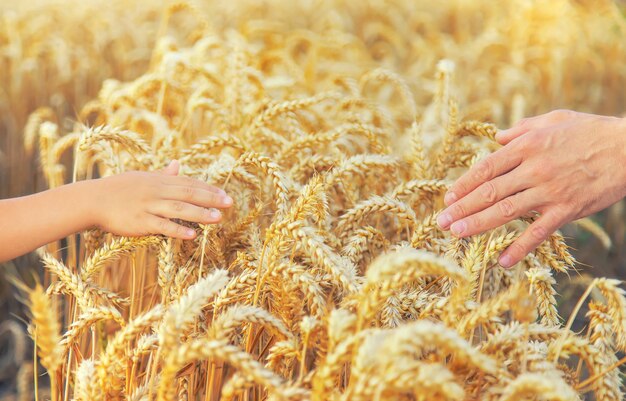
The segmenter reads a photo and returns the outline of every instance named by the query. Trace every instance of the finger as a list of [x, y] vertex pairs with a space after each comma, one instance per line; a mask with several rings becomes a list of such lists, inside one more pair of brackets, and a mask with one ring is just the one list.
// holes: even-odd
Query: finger
[[182, 176], [178, 176], [172, 177], [168, 176], [163, 178], [163, 183], [167, 185], [178, 186], [187, 186], [206, 190], [214, 192], [222, 195], [226, 195], [226, 192], [219, 188], [215, 186], [209, 184], [201, 180], [195, 179], [190, 177]]
[[529, 190], [520, 192], [501, 200], [493, 205], [484, 210], [455, 222], [450, 227], [451, 232], [458, 237], [465, 237], [483, 232], [500, 226], [534, 209], [539, 206], [537, 191], [533, 190]]
[[207, 208], [230, 208], [233, 204], [233, 199], [227, 195], [220, 192], [212, 191], [201, 188], [189, 186], [178, 186], [172, 185], [170, 186], [165, 186], [161, 193], [162, 198], [175, 201], [180, 201], [202, 207]]
[[449, 206], [474, 190], [480, 185], [493, 179], [496, 177], [509, 172], [520, 164], [522, 160], [522, 152], [519, 152], [516, 146], [501, 148], [477, 163], [454, 183], [444, 197], [444, 203]]
[[177, 176], [179, 172], [180, 166], [180, 162], [177, 160], [172, 160], [167, 167], [162, 170], [161, 172], [166, 175], [173, 176]]
[[540, 116], [536, 116], [538, 117], [524, 118], [515, 123], [511, 128], [504, 130], [498, 132], [495, 136], [496, 141], [502, 145], [506, 145], [513, 140], [525, 134], [535, 127], [535, 125], [538, 120]]
[[499, 259], [499, 264], [505, 268], [509, 268], [522, 260], [527, 255], [540, 245], [544, 241], [564, 223], [555, 213], [548, 212], [530, 225], [515, 242], [508, 247], [502, 254]]
[[196, 234], [195, 230], [175, 223], [168, 219], [152, 215], [149, 220], [148, 224], [152, 231], [155, 233], [161, 234], [169, 237], [183, 239], [191, 239], [195, 238]]
[[175, 218], [191, 222], [206, 224], [211, 224], [219, 222], [222, 216], [218, 210], [214, 209], [208, 209], [203, 207], [199, 207], [192, 204], [180, 201], [165, 200], [155, 204], [149, 212], [156, 215], [166, 218]]
[[515, 173], [520, 169], [516, 169], [504, 175], [495, 178], [482, 184], [466, 196], [456, 202], [441, 212], [437, 219], [438, 225], [443, 229], [447, 229], [452, 223], [486, 209], [511, 195], [527, 189], [530, 186]]

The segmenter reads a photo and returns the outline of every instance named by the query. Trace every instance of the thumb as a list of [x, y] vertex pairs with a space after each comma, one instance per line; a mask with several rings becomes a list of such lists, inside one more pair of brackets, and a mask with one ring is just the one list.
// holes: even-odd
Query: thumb
[[167, 167], [160, 171], [166, 175], [177, 176], [179, 172], [180, 164], [181, 163], [177, 160], [172, 160]]

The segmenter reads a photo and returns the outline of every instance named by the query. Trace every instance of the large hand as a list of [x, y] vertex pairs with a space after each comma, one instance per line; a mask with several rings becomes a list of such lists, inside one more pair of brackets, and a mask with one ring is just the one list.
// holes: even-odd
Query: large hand
[[479, 162], [455, 182], [443, 199], [448, 207], [438, 216], [438, 224], [445, 229], [450, 228], [453, 234], [463, 237], [483, 232], [506, 223], [531, 211], [539, 212], [541, 216], [500, 256], [499, 263], [504, 267], [510, 267], [521, 260], [551, 234], [566, 223], [598, 211], [622, 199], [626, 194], [626, 119], [593, 115], [564, 110], [559, 110], [532, 118], [522, 120], [509, 129], [498, 133], [496, 139], [503, 147]]
[[180, 225], [170, 220], [174, 218], [194, 222], [206, 224], [219, 222], [222, 214], [214, 208], [227, 208], [233, 205], [233, 200], [222, 190], [195, 179], [178, 176], [179, 164], [175, 160], [164, 171], [155, 173], [143, 172], [130, 172], [97, 180], [94, 181], [94, 206], [97, 225], [108, 231], [119, 235], [132, 236], [139, 236], [151, 234], [162, 234], [172, 237], [191, 240], [196, 234], [194, 230]]

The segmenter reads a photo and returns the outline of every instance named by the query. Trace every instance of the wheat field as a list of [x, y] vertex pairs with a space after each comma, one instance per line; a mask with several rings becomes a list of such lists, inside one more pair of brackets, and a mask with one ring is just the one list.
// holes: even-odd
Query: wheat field
[[[135, 170], [156, 171], [179, 159], [182, 174], [224, 189], [235, 201], [219, 225], [181, 223], [197, 231], [197, 239], [186, 241], [157, 236], [127, 238], [92, 229], [37, 250], [46, 273], [32, 284], [14, 283], [29, 312], [29, 335], [34, 341], [34, 363], [24, 363], [18, 373], [18, 400], [313, 400], [622, 400], [623, 388], [620, 370], [626, 350], [626, 293], [619, 279], [585, 279], [586, 289], [570, 316], [559, 316], [556, 274], [577, 275], [586, 268], [577, 265], [562, 234], [557, 233], [510, 271], [500, 268], [496, 258], [538, 216], [530, 214], [484, 234], [458, 240], [434, 222], [450, 184], [477, 161], [498, 148], [494, 133], [525, 116], [555, 108], [570, 108], [616, 115], [626, 111], [626, 19], [618, 4], [608, 1], [514, 0], [505, 2], [471, 1], [287, 1], [187, 2], [164, 5], [157, 1], [113, 2], [100, 14], [94, 1], [66, 1], [0, 11], [0, 111], [12, 112], [3, 122], [5, 148], [35, 159], [46, 188]], [[571, 324], [585, 305], [587, 326], [575, 332]], [[579, 223], [602, 237], [602, 230], [587, 219]], [[4, 191], [18, 191], [24, 172], [7, 179], [18, 186]]]

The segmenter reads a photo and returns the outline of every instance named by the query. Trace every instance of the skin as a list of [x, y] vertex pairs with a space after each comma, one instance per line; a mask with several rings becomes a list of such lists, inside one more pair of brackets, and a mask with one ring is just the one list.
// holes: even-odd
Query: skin
[[174, 218], [201, 224], [214, 224], [220, 222], [222, 216], [218, 210], [232, 207], [233, 200], [222, 190], [195, 179], [179, 176], [179, 163], [174, 161], [161, 172], [129, 172], [105, 178], [78, 182], [32, 195], [0, 201], [0, 261], [6, 261], [29, 252], [41, 246], [89, 228], [98, 227], [105, 231], [124, 236], [141, 236], [156, 234], [187, 240], [195, 238], [196, 231], [169, 220]]
[[512, 127], [497, 134], [496, 139], [503, 147], [479, 162], [453, 184], [443, 200], [447, 207], [439, 214], [437, 222], [442, 229], [449, 229], [457, 237], [467, 237], [502, 225], [532, 211], [540, 213], [540, 217], [525, 230], [522, 234], [499, 258], [500, 265], [508, 269], [520, 261], [563, 225], [601, 210], [626, 197], [626, 119], [588, 114], [565, 110], [558, 110], [539, 116], [521, 120]]

